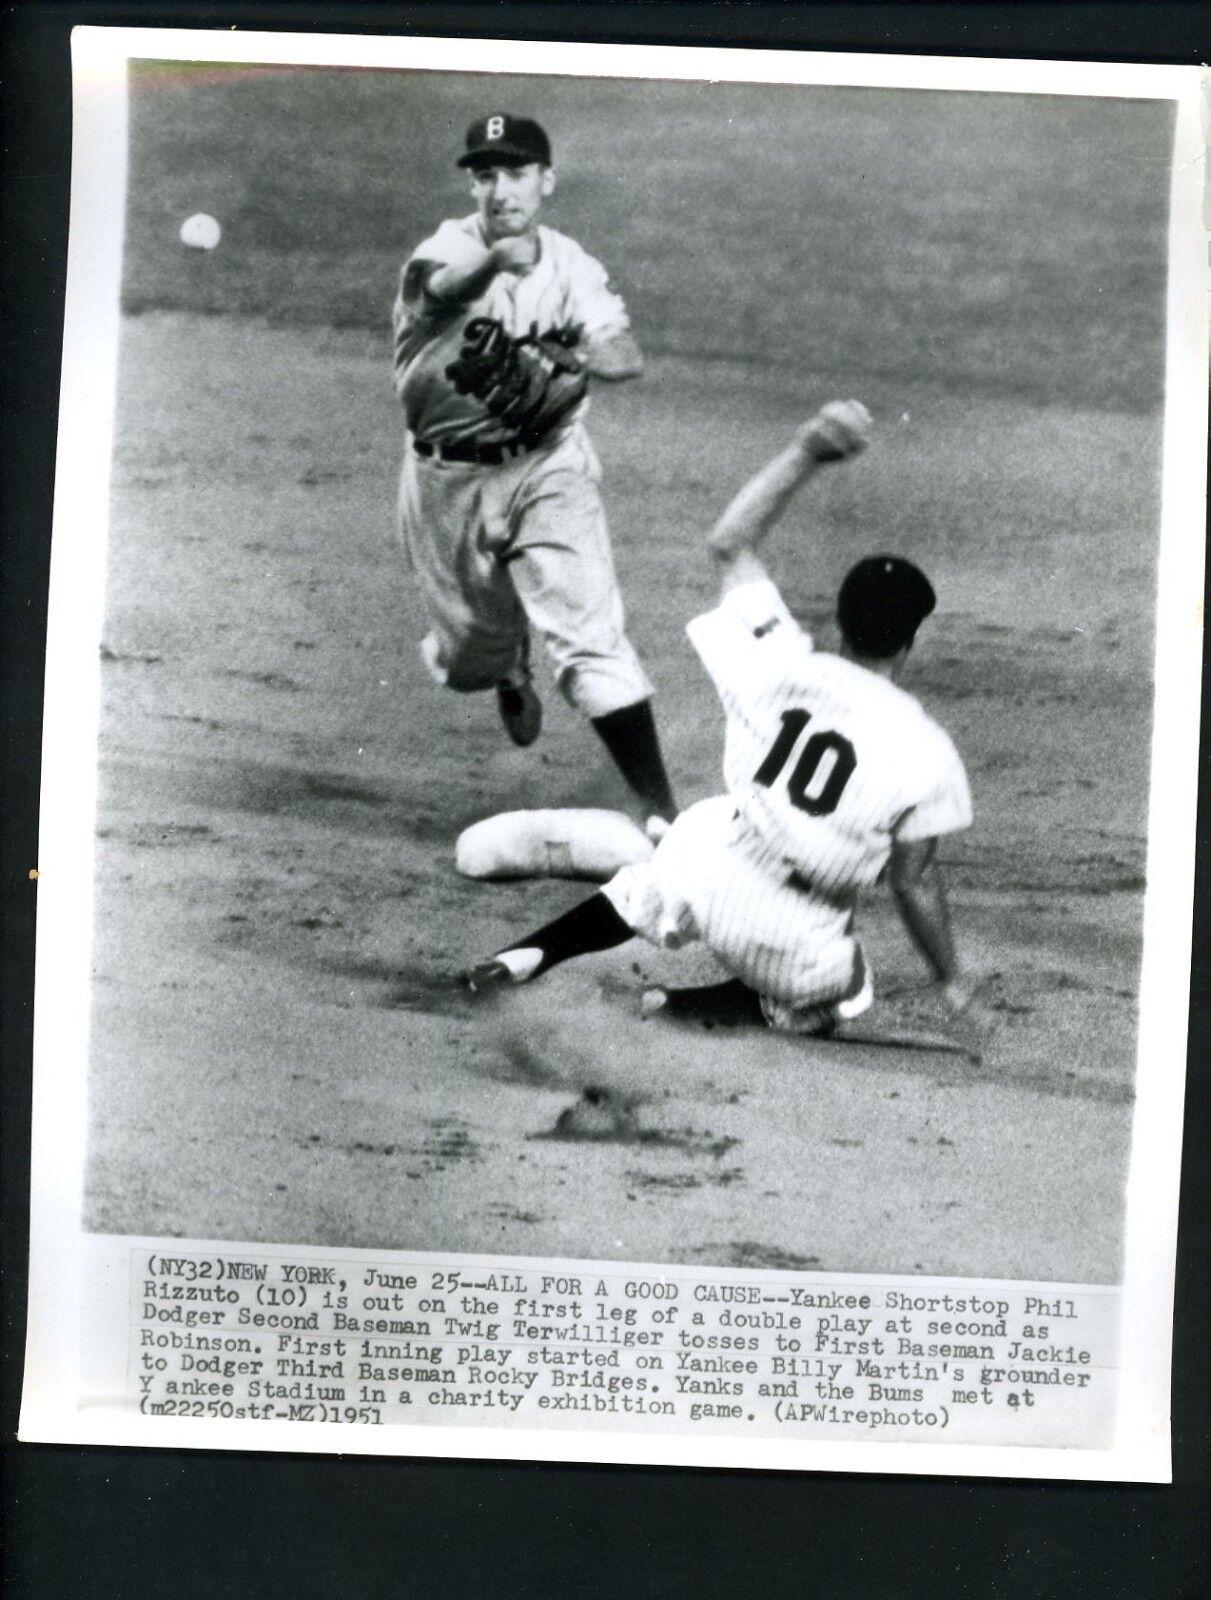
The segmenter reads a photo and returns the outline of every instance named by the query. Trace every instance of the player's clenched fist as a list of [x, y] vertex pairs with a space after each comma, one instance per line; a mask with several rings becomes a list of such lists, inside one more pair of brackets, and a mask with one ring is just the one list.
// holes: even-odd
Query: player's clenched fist
[[873, 424], [871, 414], [863, 404], [855, 400], [838, 400], [827, 403], [800, 431], [799, 442], [804, 452], [818, 462], [838, 461], [859, 453], [868, 443]]
[[490, 248], [490, 255], [498, 271], [521, 272], [535, 265], [538, 258], [538, 244], [537, 237], [527, 234], [518, 236], [505, 236], [495, 241]]

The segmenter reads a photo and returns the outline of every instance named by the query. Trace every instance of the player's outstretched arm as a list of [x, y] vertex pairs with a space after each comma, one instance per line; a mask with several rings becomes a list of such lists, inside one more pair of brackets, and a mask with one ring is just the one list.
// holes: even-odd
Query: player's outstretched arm
[[423, 287], [429, 296], [437, 301], [464, 302], [476, 299], [499, 273], [519, 270], [532, 265], [537, 258], [538, 243], [531, 235], [503, 237], [488, 248], [478, 249], [470, 242], [458, 261], [444, 264], [413, 263], [423, 273]]
[[748, 481], [730, 503], [709, 536], [708, 545], [719, 566], [723, 590], [765, 576], [765, 570], [755, 552], [781, 516], [792, 497], [823, 465], [852, 458], [867, 446], [872, 425], [871, 415], [859, 401], [831, 401], [798, 430], [792, 442]]

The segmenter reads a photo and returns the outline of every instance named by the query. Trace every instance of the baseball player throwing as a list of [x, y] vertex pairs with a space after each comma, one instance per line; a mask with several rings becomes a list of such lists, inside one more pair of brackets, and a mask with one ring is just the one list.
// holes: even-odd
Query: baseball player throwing
[[752, 1019], [798, 1034], [827, 1032], [871, 1006], [874, 988], [853, 920], [857, 894], [887, 873], [903, 922], [953, 1010], [963, 1012], [971, 1001], [971, 982], [960, 970], [936, 853], [937, 838], [970, 825], [971, 805], [966, 773], [949, 737], [897, 683], [920, 623], [935, 609], [934, 590], [916, 565], [891, 555], [868, 556], [850, 571], [838, 592], [839, 654], [824, 653], [791, 616], [755, 552], [792, 496], [826, 464], [855, 457], [867, 444], [871, 419], [862, 404], [849, 400], [826, 405], [736, 496], [708, 538], [723, 590], [717, 608], [689, 623], [688, 633], [718, 691], [726, 715], [725, 796], [693, 805], [675, 821], [648, 862], [624, 867], [598, 894], [473, 970], [472, 990], [531, 979], [569, 957], [610, 948], [638, 934], [664, 948], [701, 940], [733, 977], [709, 988], [648, 991], [643, 1009], [722, 1020]]
[[643, 365], [623, 301], [609, 286], [605, 268], [571, 239], [538, 221], [556, 185], [549, 139], [534, 120], [497, 113], [473, 123], [458, 165], [469, 170], [475, 214], [443, 224], [415, 250], [402, 269], [394, 310], [394, 378], [408, 430], [400, 487], [400, 531], [432, 623], [421, 649], [426, 666], [437, 683], [462, 692], [495, 688], [502, 722], [515, 744], [530, 745], [541, 731], [541, 704], [531, 682], [528, 635], [532, 626], [549, 650], [560, 690], [593, 724], [645, 812], [671, 819], [676, 810], [658, 742], [647, 679], [628, 639], [599, 490], [600, 468], [583, 425], [589, 376], [615, 381], [639, 375]]

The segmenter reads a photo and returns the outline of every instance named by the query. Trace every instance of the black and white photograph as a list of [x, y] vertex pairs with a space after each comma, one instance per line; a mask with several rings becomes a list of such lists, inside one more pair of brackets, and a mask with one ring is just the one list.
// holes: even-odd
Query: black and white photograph
[[[1183, 95], [1050, 73], [969, 87], [921, 81], [762, 81], [600, 62], [522, 71], [504, 44], [338, 61], [175, 57], [132, 38], [120, 88], [123, 180], [78, 156], [75, 180], [116, 252], [110, 389], [99, 364], [104, 500], [75, 498], [61, 441], [54, 561], [97, 578], [95, 606], [66, 627], [96, 690], [77, 811], [91, 816], [75, 937], [87, 943], [87, 991], [62, 998], [85, 1058], [57, 1061], [37, 1092], [78, 1096], [82, 1235], [173, 1241], [303, 1248], [476, 1260], [449, 1289], [489, 1286], [531, 1330], [650, 1316], [678, 1271], [719, 1283], [734, 1329], [774, 1330], [772, 1302], [839, 1305], [786, 1286], [895, 1279], [914, 1323], [898, 1349], [882, 1319], [812, 1317], [807, 1351], [868, 1363], [853, 1403], [922, 1400], [916, 1379], [992, 1396], [1086, 1383], [1068, 1285], [1086, 1286], [1111, 1352], [1131, 1343], [1114, 1321], [1133, 1253], [1167, 1292], [1183, 1063], [1201, 616], [1200, 317], [1173, 287], [1206, 268], [1175, 260], [1173, 179]], [[391, 1370], [492, 1372], [488, 1315], [465, 1301], [445, 1355], [431, 1321]], [[726, 1366], [648, 1406], [671, 1429], [688, 1407], [756, 1392]], [[299, 1303], [268, 1325], [297, 1376], [326, 1375]], [[615, 1308], [576, 1263], [650, 1264]], [[781, 1399], [831, 1398], [805, 1357]], [[557, 1263], [544, 1302], [507, 1265]], [[367, 1266], [384, 1304], [410, 1280]], [[1026, 1285], [1018, 1297], [962, 1291], [963, 1281]], [[1153, 1211], [1131, 1210], [1147, 1159]]]

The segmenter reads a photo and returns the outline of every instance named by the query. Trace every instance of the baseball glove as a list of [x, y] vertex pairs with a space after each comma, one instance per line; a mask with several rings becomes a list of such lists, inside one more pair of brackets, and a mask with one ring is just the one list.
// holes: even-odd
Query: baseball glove
[[467, 323], [459, 356], [445, 368], [445, 374], [458, 393], [478, 398], [493, 416], [523, 439], [539, 440], [555, 428], [583, 398], [589, 384], [586, 362], [576, 350], [582, 331], [574, 326], [539, 334], [535, 323], [523, 337], [511, 338], [497, 319], [476, 316]]

